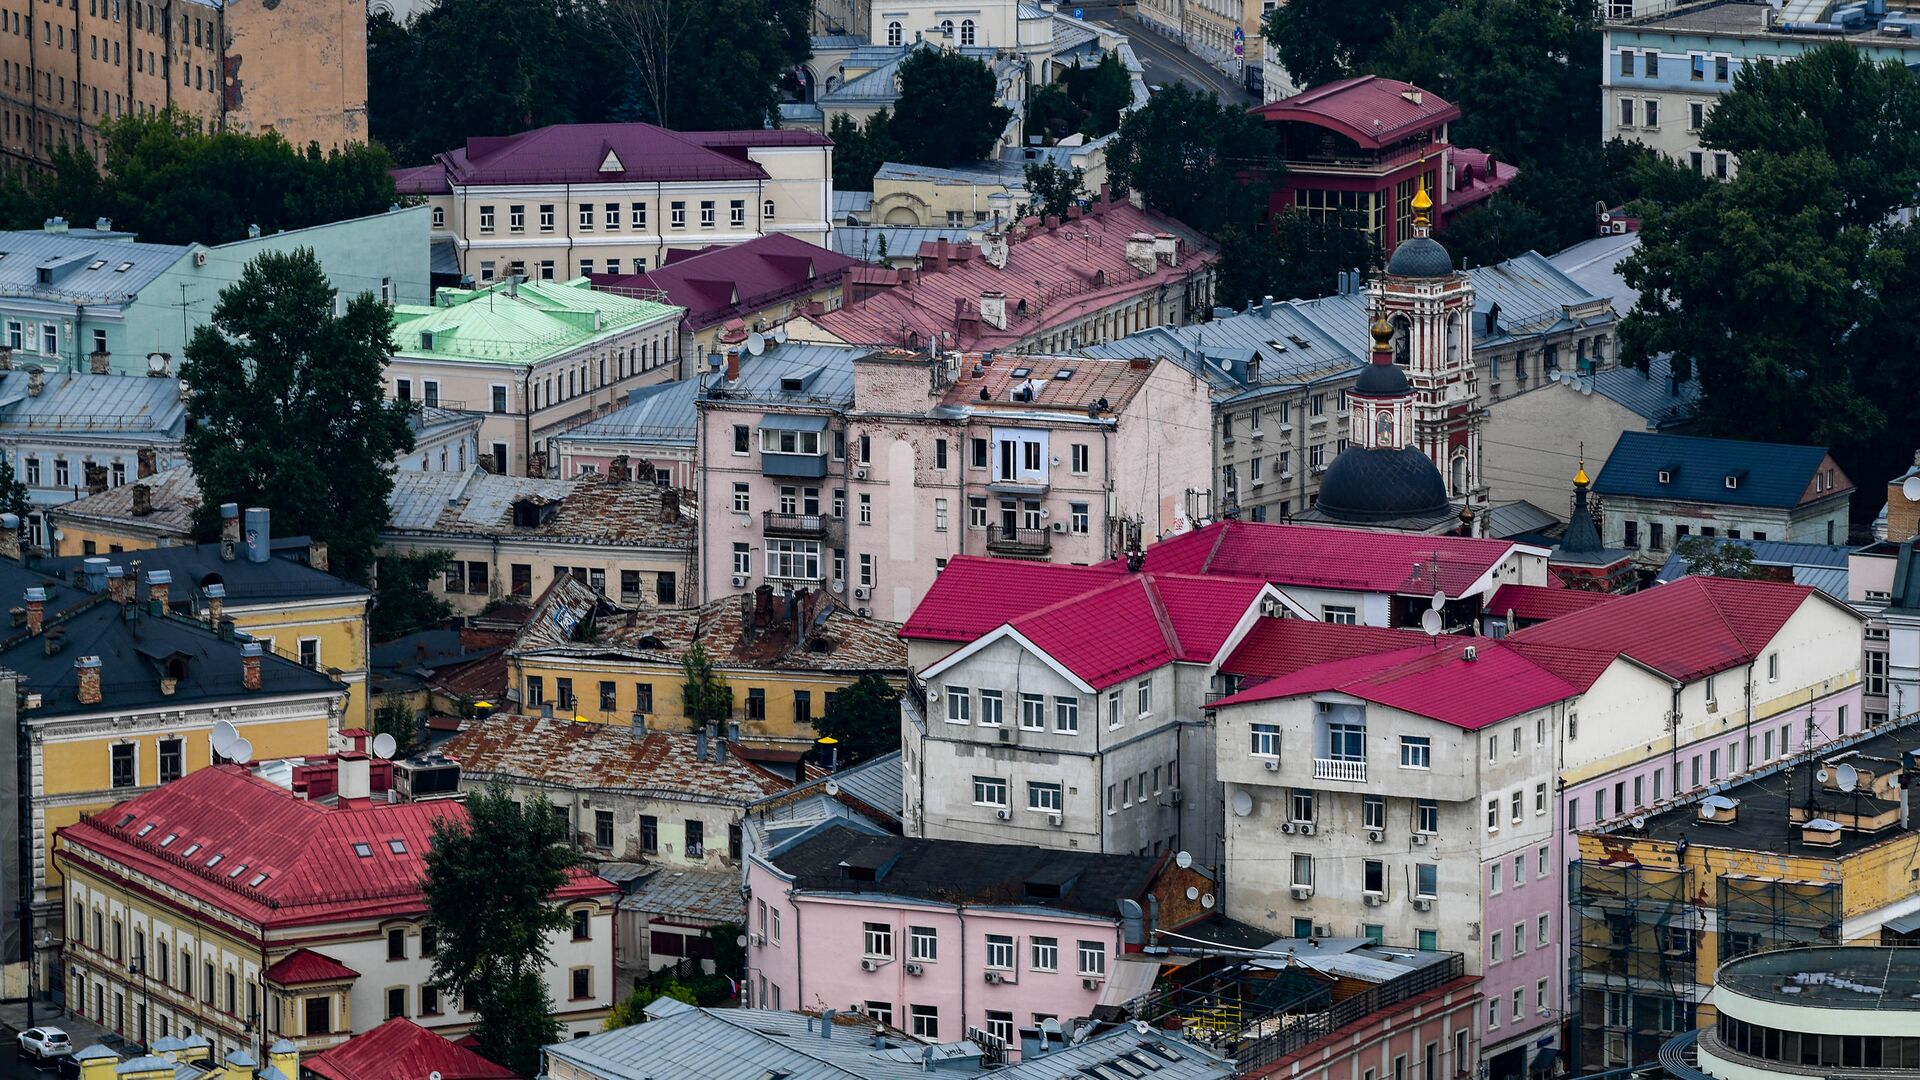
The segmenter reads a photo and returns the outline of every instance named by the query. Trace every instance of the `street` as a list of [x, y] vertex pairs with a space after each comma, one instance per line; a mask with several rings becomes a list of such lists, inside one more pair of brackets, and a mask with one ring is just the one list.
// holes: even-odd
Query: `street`
[[[1178, 44], [1128, 13], [1125, 5], [1109, 3], [1090, 3], [1072, 6], [1082, 9], [1086, 20], [1126, 34], [1145, 71], [1145, 79], [1149, 85], [1164, 85], [1180, 82], [1194, 89], [1211, 91], [1225, 101], [1245, 106], [1258, 105], [1259, 101], [1245, 90], [1243, 85], [1212, 67], [1204, 61], [1180, 48]], [[1073, 7], [1063, 4], [1062, 9], [1071, 11]]]

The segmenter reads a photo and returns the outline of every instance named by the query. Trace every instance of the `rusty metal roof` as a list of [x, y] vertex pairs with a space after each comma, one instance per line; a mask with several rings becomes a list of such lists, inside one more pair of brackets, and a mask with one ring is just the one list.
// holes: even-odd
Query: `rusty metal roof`
[[[978, 354], [962, 356], [957, 377], [944, 396], [945, 405], [982, 412], [1082, 411], [1105, 400], [1109, 412], [1120, 412], [1145, 383], [1156, 361], [1098, 358], [1069, 355]], [[1023, 392], [1021, 401], [1014, 398], [1015, 391]]]
[[[416, 534], [538, 537], [552, 542], [692, 548], [696, 526], [691, 493], [633, 480], [617, 482], [606, 476], [591, 476], [571, 481], [492, 475], [476, 467], [466, 472], [398, 472], [390, 502], [389, 530]], [[553, 508], [540, 525], [515, 525], [515, 506], [521, 504]]]
[[[859, 615], [838, 602], [830, 593], [800, 591], [791, 599], [777, 595], [768, 598], [764, 617], [755, 618], [756, 594], [719, 598], [693, 610], [637, 610], [603, 619], [593, 642], [575, 642], [552, 619], [532, 618], [513, 648], [516, 655], [529, 653], [609, 656], [677, 665], [696, 639], [704, 643], [708, 656], [719, 670], [772, 670], [809, 672], [905, 674], [908, 667], [906, 644], [899, 638], [900, 624]], [[551, 590], [541, 603], [563, 603]]]
[[793, 782], [737, 755], [731, 745], [724, 761], [697, 759], [695, 734], [651, 731], [637, 736], [626, 726], [506, 714], [464, 724], [461, 732], [438, 750], [461, 765], [463, 778], [514, 780], [574, 790], [608, 790], [631, 796], [691, 800], [742, 806], [790, 787]]

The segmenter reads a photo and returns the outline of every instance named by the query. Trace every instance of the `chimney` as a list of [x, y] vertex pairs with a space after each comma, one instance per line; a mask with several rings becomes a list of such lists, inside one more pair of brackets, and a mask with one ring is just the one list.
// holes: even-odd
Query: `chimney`
[[643, 739], [647, 733], [647, 724], [645, 714], [636, 712], [631, 715], [630, 734], [637, 739]]
[[836, 1012], [834, 1008], [828, 1008], [823, 1011], [821, 1018], [820, 1033], [822, 1040], [829, 1040]]
[[727, 764], [727, 743], [725, 739], [716, 735], [713, 743], [714, 751], [714, 760], [716, 764], [721, 765]]
[[299, 1052], [294, 1043], [282, 1037], [267, 1050], [269, 1067], [276, 1070], [287, 1080], [296, 1080], [300, 1076], [299, 1061]]
[[245, 512], [245, 524], [244, 535], [248, 561], [258, 564], [268, 563], [271, 553], [270, 509], [250, 506]]
[[141, 447], [136, 454], [136, 479], [145, 479], [155, 474], [157, 459], [156, 451], [151, 447]]
[[1044, 222], [1044, 227], [1048, 232], [1052, 232], [1058, 229], [1060, 225], [1060, 218], [1056, 215], [1045, 215]]
[[105, 375], [111, 372], [110, 362], [111, 353], [103, 350], [97, 350], [89, 353], [90, 367], [90, 372], [95, 375]]
[[1005, 292], [995, 291], [981, 293], [979, 304], [979, 314], [982, 322], [996, 329], [1004, 330], [1007, 326], [1007, 308]]
[[1168, 267], [1177, 267], [1179, 240], [1172, 234], [1163, 232], [1156, 235], [1153, 240], [1153, 252], [1162, 259]]
[[146, 580], [149, 601], [157, 608], [156, 614], [164, 614], [169, 605], [171, 576], [170, 571], [162, 569], [147, 571]]
[[82, 564], [83, 586], [89, 594], [98, 594], [104, 591], [106, 587], [108, 559], [96, 556], [84, 559]]
[[28, 396], [37, 398], [41, 393], [44, 387], [44, 378], [43, 369], [37, 366], [29, 369]]
[[729, 721], [727, 725], [727, 737], [730, 741], [738, 743], [740, 737], [740, 725], [738, 721]]
[[703, 724], [695, 731], [696, 739], [695, 744], [696, 760], [704, 762], [707, 758], [708, 740], [708, 728]]
[[947, 269], [951, 253], [948, 239], [943, 235], [936, 239], [933, 266], [933, 272], [940, 272]]
[[356, 751], [337, 755], [337, 791], [339, 799], [343, 801], [353, 799], [365, 800], [370, 798], [370, 759], [363, 753]]
[[1153, 235], [1143, 232], [1135, 232], [1129, 236], [1126, 243], [1125, 256], [1126, 261], [1143, 275], [1153, 273], [1155, 269], [1155, 241]]
[[151, 487], [143, 482], [136, 482], [131, 488], [131, 513], [135, 516], [141, 517], [148, 516], [152, 513]]
[[102, 701], [101, 678], [101, 659], [97, 656], [81, 656], [76, 659], [75, 666], [77, 677], [77, 701], [83, 705], [99, 705]]
[[234, 639], [236, 628], [235, 620], [228, 616], [222, 616], [216, 624], [217, 636], [222, 640], [230, 641]]
[[29, 635], [40, 635], [44, 625], [45, 606], [47, 597], [46, 590], [40, 586], [26, 589], [25, 596], [26, 618], [25, 624]]
[[13, 368], [12, 357], [12, 349], [8, 346], [0, 345], [0, 371], [11, 371]]
[[774, 591], [772, 585], [763, 583], [755, 589], [754, 613], [752, 622], [755, 627], [764, 627], [771, 623]]
[[725, 368], [726, 381], [730, 383], [738, 380], [740, 376], [740, 356], [738, 350], [728, 349]]
[[623, 453], [614, 456], [609, 463], [607, 471], [608, 482], [614, 484], [622, 483], [630, 479], [630, 456]]
[[261, 689], [261, 668], [262, 646], [257, 642], [247, 642], [241, 646], [241, 657], [243, 686], [246, 690], [255, 691]]
[[681, 507], [678, 489], [668, 487], [661, 489], [661, 519], [664, 524], [677, 524], [681, 519]]
[[241, 536], [238, 503], [223, 503], [219, 509], [221, 524], [221, 558], [225, 561], [234, 561]]
[[111, 602], [118, 604], [125, 604], [128, 600], [127, 577], [124, 569], [117, 565], [109, 565], [105, 571], [105, 590]]
[[329, 545], [325, 542], [313, 541], [309, 543], [308, 556], [308, 565], [314, 569], [325, 572], [330, 572], [330, 556]]
[[1007, 235], [1003, 232], [996, 230], [984, 235], [981, 239], [981, 253], [984, 260], [996, 269], [1005, 269], [1009, 255]]
[[0, 514], [0, 557], [17, 562], [21, 556], [20, 518], [15, 514]]
[[207, 600], [207, 613], [210, 626], [219, 629], [221, 625], [224, 613], [224, 601], [225, 591], [223, 583], [213, 583], [205, 586], [204, 593]]

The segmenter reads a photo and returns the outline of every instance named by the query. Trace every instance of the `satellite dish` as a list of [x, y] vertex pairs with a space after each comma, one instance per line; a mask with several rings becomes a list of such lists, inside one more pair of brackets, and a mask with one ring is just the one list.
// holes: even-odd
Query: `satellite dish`
[[429, 1080], [444, 1080], [441, 1072], [437, 1070], [434, 1070], [429, 1073]]
[[1421, 627], [1424, 632], [1431, 637], [1436, 637], [1441, 634], [1444, 628], [1444, 621], [1439, 610], [1435, 609], [1430, 609], [1422, 614], [1421, 621]]
[[1815, 777], [1817, 782], [1824, 784], [1828, 783], [1832, 779], [1832, 775], [1829, 770], [1823, 768], [1816, 771]]
[[1920, 474], [1906, 478], [1902, 483], [1902, 494], [1910, 501], [1920, 501]]
[[1204, 909], [1212, 909], [1215, 905], [1215, 896], [1211, 893], [1207, 893], [1201, 897], [1201, 902]]
[[1707, 818], [1711, 818], [1715, 817], [1718, 811], [1718, 807], [1714, 804], [1710, 802], [1702, 802], [1700, 812], [1702, 817]]
[[1446, 603], [1447, 598], [1443, 590], [1436, 589], [1432, 598], [1432, 609], [1437, 611], [1443, 609]]
[[737, 935], [736, 941], [736, 945], [743, 947], [747, 946], [748, 942], [748, 938], [745, 934]]
[[166, 369], [169, 359], [167, 354], [158, 352], [147, 354], [147, 369], [153, 373], [163, 373]]
[[1137, 1035], [1145, 1036], [1152, 1030], [1150, 1026], [1147, 1022], [1140, 1020], [1136, 1020], [1131, 1023]]
[[744, 513], [739, 516], [740, 521], [743, 526], [751, 527], [753, 523], [753, 519], [751, 513]]
[[843, 592], [845, 587], [844, 581], [840, 579], [833, 579], [830, 583], [830, 587], [831, 591], [837, 594]]
[[776, 328], [771, 335], [771, 340], [776, 344], [783, 344], [787, 342], [788, 338], [788, 334], [784, 326]]
[[253, 761], [253, 747], [250, 741], [244, 738], [237, 738], [230, 746], [228, 751], [223, 755], [236, 762], [247, 763]]
[[1859, 776], [1858, 771], [1853, 765], [1842, 763], [1836, 770], [1835, 782], [1839, 792], [1852, 792], [1857, 788]]
[[1187, 869], [1191, 867], [1193, 863], [1193, 859], [1190, 852], [1185, 850], [1181, 850], [1176, 854], [1175, 861], [1177, 866], [1182, 869]]
[[749, 355], [758, 357], [764, 353], [766, 346], [766, 340], [759, 332], [749, 334], [746, 340], [746, 348]]
[[831, 797], [837, 797], [840, 793], [841, 789], [837, 781], [829, 779], [825, 785], [825, 792]]
[[383, 759], [391, 759], [397, 748], [397, 740], [389, 733], [382, 732], [375, 736], [372, 743], [373, 754], [377, 757]]
[[1189, 886], [1185, 891], [1186, 898], [1190, 901], [1198, 899], [1200, 894], [1198, 888], [1194, 886]]
[[1644, 829], [1646, 824], [1646, 818], [1641, 815], [1636, 815], [1630, 819], [1630, 826], [1636, 830]]
[[1245, 817], [1250, 815], [1253, 810], [1253, 799], [1249, 793], [1243, 790], [1234, 792], [1231, 802], [1233, 812], [1236, 816]]
[[234, 756], [230, 751], [233, 745], [240, 737], [234, 725], [229, 721], [222, 719], [214, 724], [210, 738], [212, 748], [219, 756], [230, 758]]

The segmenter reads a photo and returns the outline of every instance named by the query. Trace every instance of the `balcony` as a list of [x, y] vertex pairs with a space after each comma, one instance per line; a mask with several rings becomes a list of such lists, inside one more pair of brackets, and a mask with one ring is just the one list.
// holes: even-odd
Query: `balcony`
[[1363, 783], [1367, 781], [1367, 764], [1365, 760], [1316, 757], [1313, 762], [1313, 779]]
[[821, 479], [827, 475], [827, 456], [823, 453], [787, 453], [762, 450], [761, 457], [761, 474], [768, 477], [804, 479]]
[[1046, 494], [1048, 487], [1048, 481], [1045, 473], [1039, 473], [992, 479], [986, 486], [988, 491], [1000, 495], [1040, 496]]
[[826, 515], [814, 514], [784, 513], [768, 510], [763, 512], [763, 532], [766, 537], [773, 537], [818, 540], [825, 539], [832, 519]]
[[990, 553], [1024, 558], [1048, 558], [1051, 553], [1051, 533], [1045, 529], [1015, 529], [1001, 527], [989, 529], [986, 547]]

